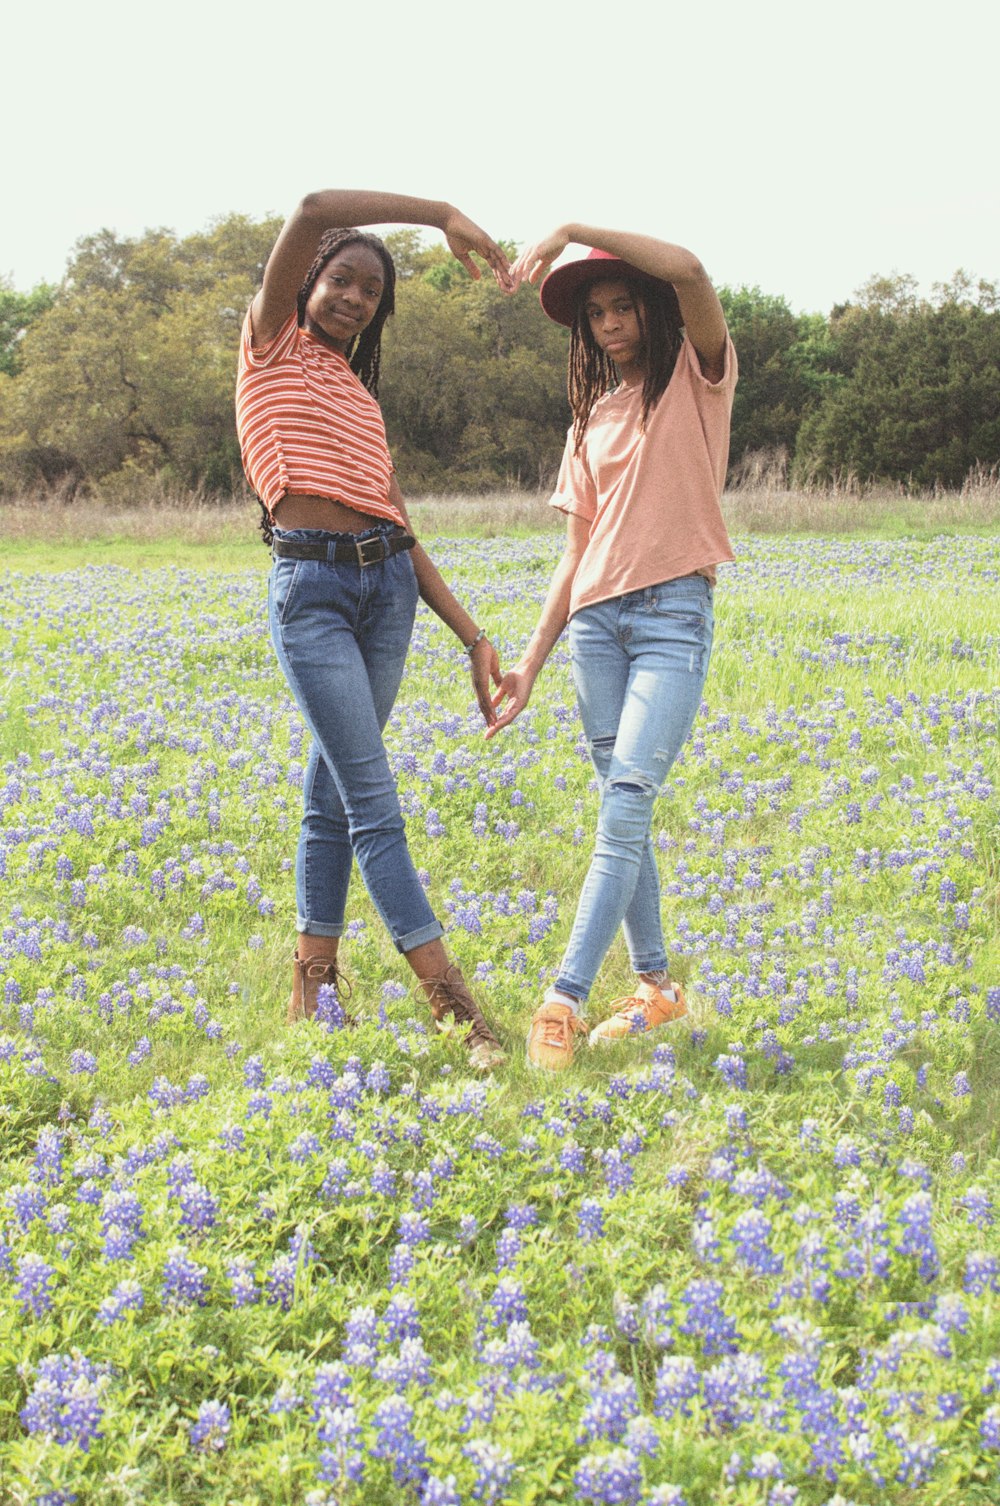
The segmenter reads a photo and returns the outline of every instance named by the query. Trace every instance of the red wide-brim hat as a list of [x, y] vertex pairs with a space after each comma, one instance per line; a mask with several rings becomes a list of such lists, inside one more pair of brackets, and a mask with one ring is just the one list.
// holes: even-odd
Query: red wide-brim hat
[[540, 301], [544, 312], [554, 321], [572, 328], [577, 310], [579, 291], [589, 283], [618, 277], [634, 279], [651, 284], [671, 285], [642, 271], [633, 265], [602, 250], [594, 248], [585, 257], [566, 263], [550, 272], [542, 282], [540, 290]]

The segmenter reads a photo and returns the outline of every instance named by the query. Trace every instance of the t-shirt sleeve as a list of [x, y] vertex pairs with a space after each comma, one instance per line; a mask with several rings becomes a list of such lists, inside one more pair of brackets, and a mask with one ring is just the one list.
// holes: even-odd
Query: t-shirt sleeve
[[582, 452], [575, 452], [573, 432], [570, 428], [554, 492], [549, 501], [550, 505], [568, 514], [579, 516], [588, 521], [594, 520], [597, 513], [597, 492]]
[[243, 325], [241, 340], [241, 353], [243, 362], [246, 367], [259, 368], [268, 366], [286, 357], [294, 347], [297, 331], [297, 313], [292, 313], [274, 337], [264, 345], [252, 346], [252, 335], [251, 310], [248, 309]]
[[727, 331], [724, 353], [724, 368], [722, 377], [716, 382], [711, 382], [702, 372], [698, 354], [690, 340], [686, 335], [683, 342], [681, 359], [685, 360], [692, 376], [696, 379], [696, 385], [707, 394], [721, 394], [731, 399], [738, 378], [738, 365], [736, 353], [731, 337]]

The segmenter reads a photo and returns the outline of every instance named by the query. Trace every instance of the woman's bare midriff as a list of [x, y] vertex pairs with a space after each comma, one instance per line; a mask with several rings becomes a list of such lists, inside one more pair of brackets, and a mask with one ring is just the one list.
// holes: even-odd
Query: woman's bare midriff
[[360, 533], [385, 520], [350, 507], [340, 502], [317, 496], [288, 493], [276, 505], [274, 515], [278, 526], [283, 529], [319, 529], [332, 532]]

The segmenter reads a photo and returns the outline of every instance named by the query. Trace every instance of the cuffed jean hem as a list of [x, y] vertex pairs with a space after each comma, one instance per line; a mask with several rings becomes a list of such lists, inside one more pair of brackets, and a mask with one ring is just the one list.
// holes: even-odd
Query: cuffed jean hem
[[414, 950], [418, 947], [443, 936], [444, 930], [439, 921], [435, 920], [399, 939], [394, 938], [394, 944], [399, 952], [404, 954]]
[[553, 986], [558, 991], [566, 995], [569, 999], [577, 1001], [578, 1007], [573, 1011], [578, 1015], [584, 1013], [582, 1007], [586, 1002], [589, 995], [590, 985], [577, 981], [566, 975], [560, 973], [557, 977]]
[[310, 921], [298, 914], [296, 920], [296, 928], [299, 934], [311, 935], [329, 938], [339, 938], [343, 936], [345, 931], [344, 923], [332, 924]]
[[637, 974], [641, 974], [657, 972], [669, 972], [669, 963], [665, 951], [653, 956], [648, 960], [643, 958], [630, 960], [631, 969]]
[[[588, 999], [593, 983], [580, 980], [560, 971], [557, 976], [554, 987], [569, 997], [579, 1000], [582, 1005]], [[669, 968], [668, 960], [665, 953], [662, 952], [650, 962], [631, 962], [632, 969], [637, 975], [658, 972], [668, 972]]]

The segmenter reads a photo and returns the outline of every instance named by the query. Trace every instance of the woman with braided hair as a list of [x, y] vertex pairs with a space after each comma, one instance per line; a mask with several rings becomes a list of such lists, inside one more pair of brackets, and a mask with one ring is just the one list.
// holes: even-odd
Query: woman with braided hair
[[534, 1014], [528, 1038], [528, 1060], [552, 1071], [569, 1066], [589, 991], [619, 926], [623, 928], [638, 986], [590, 1034], [591, 1043], [616, 1041], [668, 1023], [687, 1012], [682, 990], [669, 976], [661, 923], [659, 882], [650, 834], [654, 801], [689, 732], [701, 698], [712, 642], [715, 565], [734, 558], [719, 507], [728, 458], [730, 414], [738, 367], [721, 305], [700, 261], [687, 250], [643, 235], [567, 224], [521, 254], [512, 270], [513, 282], [538, 281], [571, 241], [591, 248], [587, 256], [549, 271], [541, 286], [541, 305], [550, 318], [571, 328], [568, 388], [573, 419], [552, 503], [567, 515], [567, 542], [533, 635], [520, 661], [503, 678], [493, 703], [507, 706], [485, 733], [490, 737], [522, 711], [545, 659], [568, 622], [572, 666], [584, 729], [601, 790], [596, 844], [557, 979]]
[[263, 532], [274, 557], [269, 582], [269, 628], [278, 659], [313, 740], [304, 782], [304, 810], [296, 861], [297, 930], [289, 1021], [315, 1014], [320, 985], [343, 983], [338, 954], [353, 858], [397, 948], [414, 971], [440, 1028], [462, 1025], [472, 1064], [488, 1071], [504, 1054], [441, 939], [443, 929], [430, 908], [408, 850], [398, 796], [381, 736], [400, 685], [418, 594], [458, 637], [469, 656], [476, 697], [488, 723], [494, 721], [489, 682], [500, 683], [497, 653], [415, 540], [390, 458], [377, 397], [382, 327], [394, 308], [394, 266], [383, 241], [354, 227], [393, 222], [435, 226], [473, 278], [481, 274], [471, 254], [482, 256], [503, 288], [511, 287], [507, 258], [494, 240], [450, 204], [388, 193], [332, 190], [308, 195], [283, 225], [244, 323], [236, 399], [243, 467], [263, 507]]

